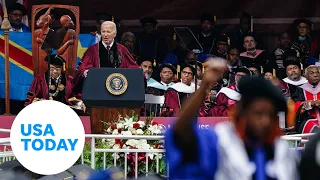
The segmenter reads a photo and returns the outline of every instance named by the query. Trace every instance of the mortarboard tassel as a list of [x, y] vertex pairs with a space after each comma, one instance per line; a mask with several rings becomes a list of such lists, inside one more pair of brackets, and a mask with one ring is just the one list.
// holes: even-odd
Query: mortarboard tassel
[[264, 70], [262, 66], [260, 66], [261, 75], [262, 74], [264, 73]]
[[156, 67], [156, 60], [154, 58], [153, 66]]
[[66, 70], [66, 66], [64, 62], [63, 64], [63, 70], [65, 73]]
[[295, 56], [300, 57], [300, 54], [298, 50], [297, 51], [296, 49], [297, 55]]
[[173, 40], [176, 40], [176, 33], [174, 33], [173, 38]]
[[214, 14], [214, 24], [216, 21], [216, 16]]
[[112, 22], [114, 22], [114, 16], [112, 16]]
[[276, 71], [277, 70], [273, 69], [273, 76], [276, 77]]
[[230, 47], [231, 41], [230, 43], [230, 39], [231, 38], [227, 37], [227, 42]]
[[177, 65], [177, 79], [179, 79], [180, 67], [180, 65]]

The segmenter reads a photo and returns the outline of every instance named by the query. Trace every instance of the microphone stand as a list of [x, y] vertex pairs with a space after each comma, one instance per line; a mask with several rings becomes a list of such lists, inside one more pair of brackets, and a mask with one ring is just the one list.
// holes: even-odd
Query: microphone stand
[[[195, 76], [194, 74], [195, 80], [195, 92], [197, 89], [197, 77], [198, 79], [197, 71], [198, 67], [197, 60], [195, 60], [194, 64], [195, 62]], [[198, 49], [193, 49], [192, 52], [195, 53], [195, 54], [197, 58], [199, 53], [200, 55], [201, 51]]]

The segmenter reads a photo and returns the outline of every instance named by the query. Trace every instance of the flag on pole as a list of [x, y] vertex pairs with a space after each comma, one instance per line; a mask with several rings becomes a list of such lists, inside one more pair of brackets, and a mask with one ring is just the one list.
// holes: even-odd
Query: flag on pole
[[[28, 8], [28, 0], [18, 0], [17, 3], [19, 3], [23, 5], [27, 10]], [[29, 26], [28, 19], [28, 15], [27, 15], [23, 17], [22, 22], [24, 24], [28, 26]]]
[[3, 10], [2, 1], [0, 0], [0, 24], [1, 26], [4, 14]]

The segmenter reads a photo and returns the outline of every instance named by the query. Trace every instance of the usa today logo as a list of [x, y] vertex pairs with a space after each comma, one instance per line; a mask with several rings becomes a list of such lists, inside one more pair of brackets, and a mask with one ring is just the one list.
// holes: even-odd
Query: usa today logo
[[79, 117], [71, 108], [64, 104], [56, 101], [48, 100], [43, 101], [39, 101], [31, 104], [23, 109], [16, 117], [11, 128], [10, 139], [13, 153], [17, 160], [27, 169], [35, 173], [43, 175], [52, 175], [60, 173], [70, 168], [80, 157], [84, 147], [85, 139], [85, 134], [83, 125]]

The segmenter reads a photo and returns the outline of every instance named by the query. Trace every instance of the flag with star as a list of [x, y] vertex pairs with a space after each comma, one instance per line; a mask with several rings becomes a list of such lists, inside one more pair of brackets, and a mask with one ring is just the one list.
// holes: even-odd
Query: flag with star
[[[10, 64], [10, 99], [17, 100], [22, 100], [22, 101], [26, 99], [26, 95], [32, 82], [33, 78], [32, 50], [32, 37], [31, 33], [10, 32], [9, 36], [10, 42], [9, 50]], [[89, 34], [79, 34], [78, 39], [77, 64], [78, 64], [87, 48], [95, 43], [95, 37]], [[5, 79], [4, 47], [0, 45], [0, 98], [5, 98]], [[4, 40], [3, 31], [0, 31], [0, 44], [4, 44]], [[20, 40], [23, 39], [23, 41]]]

